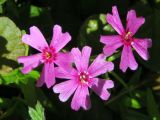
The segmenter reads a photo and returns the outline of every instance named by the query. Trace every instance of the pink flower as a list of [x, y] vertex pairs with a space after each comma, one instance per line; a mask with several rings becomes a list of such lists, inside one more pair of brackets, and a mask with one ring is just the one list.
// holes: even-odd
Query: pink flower
[[82, 53], [78, 48], [73, 48], [71, 51], [74, 61], [76, 69], [72, 67], [64, 67], [66, 68], [58, 67], [56, 69], [56, 77], [61, 78], [70, 79], [66, 81], [59, 84], [57, 84], [53, 87], [53, 91], [56, 93], [60, 93], [59, 98], [62, 102], [63, 102], [67, 101], [72, 94], [74, 94], [71, 104], [71, 108], [76, 111], [80, 109], [80, 107], [81, 107], [86, 110], [87, 110], [91, 107], [89, 93], [88, 87], [92, 89], [97, 95], [99, 95], [102, 100], [107, 100], [111, 94], [106, 90], [115, 86], [111, 80], [106, 80], [98, 78], [96, 77], [107, 72], [108, 71], [112, 71], [114, 67], [113, 63], [111, 62], [105, 62], [105, 55], [101, 54], [94, 60], [92, 64], [88, 67], [89, 63], [89, 60], [91, 52], [91, 48], [87, 46], [86, 46], [82, 49]]
[[108, 13], [106, 18], [108, 23], [117, 31], [119, 35], [101, 36], [100, 41], [106, 45], [103, 50], [106, 55], [109, 56], [113, 54], [117, 49], [123, 45], [122, 56], [121, 55], [120, 69], [124, 72], [126, 71], [128, 67], [132, 70], [136, 70], [138, 66], [138, 65], [133, 55], [132, 48], [133, 47], [138, 54], [145, 60], [148, 60], [149, 58], [149, 54], [147, 50], [149, 48], [152, 46], [152, 42], [151, 39], [145, 38], [146, 39], [142, 39], [134, 38], [133, 36], [144, 22], [145, 22], [145, 19], [141, 17], [136, 17], [136, 13], [134, 10], [130, 10], [127, 15], [127, 25], [126, 29], [124, 29], [120, 19], [118, 11], [116, 6], [115, 5], [112, 9], [112, 11], [113, 15], [109, 14]]
[[[24, 64], [24, 66], [22, 70], [22, 73], [26, 74], [32, 70], [32, 69], [37, 67], [40, 64], [44, 63], [44, 65], [40, 78], [37, 82], [37, 86], [39, 87], [43, 85], [45, 83], [49, 89], [55, 82], [55, 74], [54, 63], [58, 65], [65, 66], [69, 65], [69, 62], [71, 62], [70, 54], [68, 53], [63, 53], [59, 52], [71, 39], [71, 37], [69, 33], [62, 33], [62, 29], [59, 25], [55, 25], [53, 29], [53, 37], [50, 46], [47, 43], [44, 37], [38, 28], [34, 26], [30, 28], [30, 32], [29, 36], [28, 34], [23, 35], [22, 40], [25, 43], [29, 45], [39, 51], [40, 53], [34, 55], [28, 56], [23, 56], [18, 58], [18, 62]], [[67, 61], [66, 59], [67, 57]]]

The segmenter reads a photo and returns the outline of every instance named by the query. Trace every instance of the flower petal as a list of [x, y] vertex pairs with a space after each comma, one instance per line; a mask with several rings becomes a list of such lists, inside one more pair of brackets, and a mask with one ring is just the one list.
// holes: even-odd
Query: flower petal
[[61, 93], [65, 91], [67, 91], [65, 90], [76, 84], [77, 83], [73, 80], [68, 80], [64, 82], [62, 82], [60, 83], [55, 85], [53, 88], [54, 93]]
[[48, 47], [48, 45], [44, 37], [40, 31], [36, 26], [34, 26], [30, 28], [30, 34], [28, 34], [30, 35], [26, 34], [22, 36], [22, 41], [27, 44], [36, 49], [42, 52], [42, 50], [46, 47]]
[[40, 79], [37, 81], [37, 87], [41, 87], [43, 84], [44, 82], [46, 84], [47, 88], [49, 88], [55, 84], [55, 78], [54, 67], [54, 63], [45, 63], [42, 71]]
[[130, 10], [127, 15], [127, 31], [131, 32], [133, 36], [137, 31], [144, 23], [145, 21], [146, 20], [142, 17], [138, 17], [136, 16], [136, 12], [134, 10]]
[[131, 47], [132, 46], [128, 46], [124, 45], [122, 53], [120, 65], [120, 69], [124, 72], [126, 72], [126, 71], [128, 67], [132, 70], [136, 70], [138, 66], [138, 65], [133, 55], [133, 53]]
[[132, 45], [133, 47], [136, 51], [144, 60], [148, 60], [149, 58], [149, 54], [147, 49], [152, 46], [152, 42], [151, 39], [134, 39], [134, 43]]
[[[78, 86], [78, 84], [74, 82], [71, 83], [73, 84], [65, 86], [64, 91], [60, 93], [59, 97], [60, 101], [65, 102], [67, 101], [77, 88]], [[74, 80], [69, 80], [72, 81]]]
[[55, 78], [54, 67], [54, 63], [45, 63], [45, 67], [44, 65], [45, 69], [45, 82], [48, 88], [49, 88], [55, 84]]
[[76, 80], [70, 80], [63, 82], [54, 86], [53, 89], [54, 92], [56, 93], [60, 93], [59, 97], [60, 101], [64, 102], [68, 100], [71, 95], [73, 94], [76, 89], [77, 89], [78, 85], [75, 81]]
[[60, 51], [71, 39], [71, 37], [69, 33], [68, 32], [62, 33], [62, 29], [61, 26], [57, 25], [55, 25], [53, 29], [53, 35], [52, 40], [50, 46], [53, 46], [56, 50], [56, 52]]
[[37, 80], [36, 86], [38, 87], [42, 87], [45, 82], [45, 68], [44, 65], [39, 79], [40, 80]]
[[82, 53], [81, 66], [83, 70], [87, 70], [88, 68], [90, 57], [92, 48], [91, 50], [91, 47], [85, 46], [84, 48], [83, 46]]
[[81, 51], [77, 48], [72, 48], [71, 53], [72, 53], [75, 65], [78, 70], [81, 71], [81, 60], [82, 56], [81, 55]]
[[73, 56], [76, 67], [79, 71], [86, 71], [88, 67], [90, 55], [91, 55], [91, 49], [92, 51], [91, 47], [87, 46], [85, 46], [84, 48], [83, 46], [82, 53], [81, 52], [78, 48], [73, 48], [71, 51], [71, 52]]
[[68, 79], [72, 79], [75, 77], [73, 76], [77, 74], [77, 71], [76, 70], [72, 68], [71, 70], [67, 71], [61, 67], [56, 67], [55, 70], [55, 77], [60, 78]]
[[117, 51], [118, 48], [122, 46], [122, 43], [118, 43], [112, 46], [105, 46], [103, 49], [103, 51], [106, 56], [107, 57], [111, 56], [113, 54]]
[[117, 43], [122, 42], [122, 39], [120, 35], [101, 35], [100, 40], [100, 42], [104, 43], [104, 44], [109, 46], [112, 45], [116, 44]]
[[18, 58], [18, 62], [21, 63], [25, 64], [24, 65], [24, 66], [21, 71], [22, 71], [22, 73], [26, 74], [30, 72], [31, 70], [35, 68], [40, 64], [42, 63], [42, 57], [41, 53], [39, 54], [37, 54], [29, 56], [22, 56]]
[[98, 95], [99, 95], [102, 100], [108, 100], [108, 99], [110, 96], [110, 94], [107, 90], [107, 89], [115, 87], [114, 86], [114, 84], [112, 80], [105, 80], [96, 78], [92, 78], [93, 84], [89, 87]]
[[106, 73], [108, 71], [112, 71], [114, 68], [114, 64], [111, 62], [106, 62], [105, 59], [106, 58], [104, 54], [101, 54], [97, 56], [97, 57], [93, 62], [88, 69], [88, 71], [91, 77], [95, 77], [102, 74]]
[[78, 86], [78, 87], [73, 97], [71, 104], [71, 108], [76, 111], [77, 111], [81, 108], [79, 107], [83, 107], [84, 110], [86, 110], [90, 109], [91, 105], [90, 100], [88, 88], [87, 86], [80, 86], [82, 85]]
[[112, 14], [114, 15], [109, 14], [108, 13], [106, 18], [108, 23], [121, 35], [124, 33], [124, 29], [121, 21], [119, 15], [118, 11], [116, 6], [113, 6], [112, 9]]
[[109, 56], [116, 52], [117, 49], [123, 45], [122, 41], [121, 36], [117, 35], [114, 35], [110, 36], [101, 36], [100, 41], [101, 42], [105, 44], [105, 48], [104, 46], [103, 51], [105, 54], [107, 58]]
[[66, 53], [59, 52], [58, 54], [57, 52], [57, 56], [55, 62], [57, 66], [58, 64], [58, 66], [63, 68], [64, 69], [69, 72], [70, 71], [72, 71], [72, 69], [73, 58], [72, 54], [70, 52], [66, 52]]

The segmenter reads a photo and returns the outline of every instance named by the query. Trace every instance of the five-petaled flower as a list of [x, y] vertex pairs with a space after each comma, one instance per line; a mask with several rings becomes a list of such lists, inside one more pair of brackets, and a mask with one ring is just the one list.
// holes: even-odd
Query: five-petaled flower
[[107, 57], [113, 54], [117, 49], [123, 45], [123, 47], [120, 64], [120, 69], [124, 72], [126, 71], [128, 67], [133, 70], [136, 70], [138, 66], [138, 65], [133, 55], [132, 48], [133, 47], [138, 54], [145, 60], [148, 60], [149, 56], [147, 49], [151, 47], [152, 46], [152, 42], [151, 39], [145, 38], [146, 39], [142, 39], [134, 38], [133, 35], [135, 34], [142, 24], [144, 24], [145, 20], [144, 18], [136, 16], [136, 12], [134, 10], [130, 10], [127, 15], [127, 22], [126, 29], [124, 29], [120, 19], [118, 11], [116, 6], [115, 5], [112, 9], [112, 14], [114, 15], [109, 14], [108, 13], [106, 18], [108, 23], [117, 31], [119, 35], [101, 36], [100, 41], [105, 44], [105, 46], [103, 50]]
[[56, 69], [55, 76], [59, 78], [68, 79], [67, 81], [57, 84], [53, 87], [53, 91], [56, 93], [60, 93], [59, 98], [62, 102], [63, 102], [67, 101], [72, 94], [74, 94], [71, 104], [71, 108], [76, 111], [80, 109], [80, 107], [81, 107], [86, 110], [88, 110], [90, 107], [91, 106], [90, 101], [89, 92], [88, 88], [91, 88], [96, 94], [100, 96], [101, 99], [106, 100], [109, 98], [110, 94], [107, 90], [107, 89], [115, 87], [112, 80], [106, 80], [98, 78], [96, 77], [107, 72], [108, 71], [112, 71], [114, 67], [113, 63], [111, 62], [106, 62], [105, 59], [106, 58], [104, 54], [101, 54], [97, 56], [97, 57], [89, 67], [89, 61], [91, 52], [91, 48], [87, 46], [86, 46], [82, 49], [82, 53], [78, 48], [73, 48], [71, 51], [72, 56], [73, 54], [73, 59], [75, 66], [67, 67], [64, 68], [60, 67], [54, 68]]
[[[44, 37], [38, 28], [34, 26], [30, 28], [30, 32], [29, 36], [28, 34], [23, 35], [22, 40], [25, 43], [29, 45], [39, 51], [41, 52], [39, 53], [34, 55], [28, 56], [22, 56], [18, 58], [18, 62], [24, 64], [24, 66], [21, 72], [25, 74], [29, 72], [34, 68], [36, 68], [39, 64], [44, 63], [44, 65], [40, 78], [37, 82], [37, 86], [41, 86], [45, 83], [48, 88], [50, 88], [55, 82], [55, 76], [54, 63], [59, 66], [69, 66], [69, 63], [72, 61], [70, 53], [63, 53], [59, 52], [71, 39], [71, 37], [69, 33], [68, 32], [64, 33], [62, 33], [62, 29], [59, 25], [55, 25], [53, 29], [53, 37], [50, 46], [47, 43]], [[66, 59], [67, 57], [67, 61]]]

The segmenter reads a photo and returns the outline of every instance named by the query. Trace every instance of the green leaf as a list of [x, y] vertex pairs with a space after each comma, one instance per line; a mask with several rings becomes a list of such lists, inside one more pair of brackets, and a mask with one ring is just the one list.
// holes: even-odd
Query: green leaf
[[141, 105], [139, 101], [135, 98], [126, 96], [125, 98], [124, 96], [124, 103], [127, 107], [136, 109], [140, 109], [141, 107]]
[[25, 45], [21, 42], [21, 38], [22, 34], [20, 30], [15, 24], [13, 21], [6, 17], [0, 17], [0, 48], [1, 48], [0, 55], [0, 74], [6, 74], [10, 72], [14, 69], [18, 67], [17, 60], [18, 57], [20, 56], [24, 56], [26, 52], [26, 50], [28, 50], [26, 45]]
[[33, 108], [29, 107], [29, 114], [32, 120], [45, 120], [44, 109], [40, 103], [41, 102], [37, 102], [36, 106], [34, 107], [36, 108]]
[[0, 6], [0, 14], [4, 13], [3, 12], [3, 8], [1, 4]]
[[17, 87], [20, 87], [23, 94], [26, 102], [27, 102], [27, 104], [31, 105], [35, 104], [36, 100], [37, 102], [37, 97], [35, 85], [35, 81], [39, 78], [40, 75], [39, 72], [35, 71], [31, 71], [30, 73], [26, 74], [22, 74], [20, 70], [21, 69], [15, 69], [15, 70], [7, 74], [3, 75], [0, 76], [0, 84], [7, 85], [11, 84], [15, 84], [19, 86]]
[[82, 46], [88, 45], [92, 47], [93, 49], [93, 54], [97, 54], [101, 53], [103, 48], [103, 44], [101, 43], [100, 42], [100, 35], [111, 34], [112, 32], [112, 35], [115, 31], [107, 24], [105, 18], [104, 20], [105, 15], [103, 14], [98, 14], [91, 16], [89, 18], [88, 17], [82, 26], [80, 30], [80, 32], [78, 38], [79, 44]]
[[40, 15], [42, 11], [42, 8], [32, 5], [30, 7], [30, 17], [35, 17]]
[[138, 100], [137, 100], [133, 98], [131, 100], [131, 107], [137, 109], [141, 108], [141, 106]]
[[104, 14], [100, 14], [99, 19], [101, 20], [102, 24], [106, 24], [107, 23], [106, 19], [106, 15]]
[[97, 30], [98, 30], [98, 21], [96, 20], [89, 20], [88, 27], [86, 30], [87, 34], [88, 34]]
[[4, 4], [7, 0], [0, 0], [0, 5]]
[[148, 113], [153, 120], [160, 120], [160, 111], [158, 110], [158, 106], [154, 98], [152, 91], [149, 89], [147, 91], [147, 107]]
[[108, 31], [112, 32], [116, 31], [110, 26], [112, 25], [107, 24], [109, 25], [105, 25], [103, 28], [104, 31]]
[[25, 99], [25, 101], [26, 101], [28, 105], [32, 106], [36, 103], [37, 99], [36, 89], [35, 82], [32, 78], [27, 84], [21, 84], [20, 86]]
[[9, 73], [8, 74], [0, 75], [0, 84], [6, 85], [14, 83], [15, 84], [19, 85], [20, 83], [23, 84], [27, 84], [29, 80], [30, 80], [34, 81], [38, 79], [40, 75], [39, 76], [39, 72], [35, 71], [31, 71], [30, 73], [26, 74], [22, 74], [19, 68], [17, 69], [16, 69]]
[[139, 112], [132, 110], [127, 110], [126, 112], [123, 120], [151, 120], [148, 118], [149, 117]]

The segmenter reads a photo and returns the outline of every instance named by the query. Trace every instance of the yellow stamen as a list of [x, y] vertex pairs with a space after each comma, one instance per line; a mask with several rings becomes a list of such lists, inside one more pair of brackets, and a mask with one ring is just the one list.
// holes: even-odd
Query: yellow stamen
[[48, 52], [46, 52], [46, 59], [47, 59], [51, 58], [52, 54]]
[[125, 40], [128, 40], [129, 38], [132, 34], [133, 33], [129, 32], [125, 35]]

